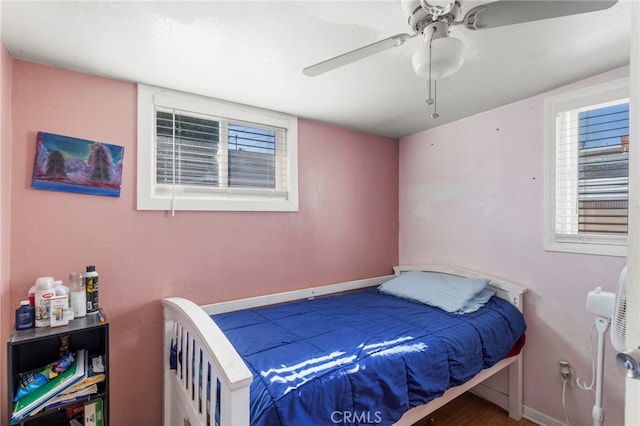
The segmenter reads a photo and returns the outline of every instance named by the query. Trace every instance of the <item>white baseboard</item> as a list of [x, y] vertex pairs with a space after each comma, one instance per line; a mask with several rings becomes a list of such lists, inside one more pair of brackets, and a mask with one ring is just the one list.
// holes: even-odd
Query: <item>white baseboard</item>
[[523, 408], [523, 416], [524, 418], [541, 426], [567, 426], [562, 422], [545, 414], [525, 405]]
[[[470, 392], [498, 406], [507, 411], [509, 402], [508, 395], [494, 386], [488, 386], [483, 383], [481, 383], [470, 390]], [[523, 404], [523, 418], [524, 418], [540, 426], [567, 426], [566, 424], [560, 421]], [[500, 383], [493, 383], [499, 387], [500, 387]]]
[[[480, 384], [473, 388], [471, 392], [496, 405], [508, 411], [508, 396], [487, 386]], [[560, 421], [534, 409], [525, 405], [523, 407], [523, 418], [524, 418], [540, 426], [566, 426], [566, 424]]]

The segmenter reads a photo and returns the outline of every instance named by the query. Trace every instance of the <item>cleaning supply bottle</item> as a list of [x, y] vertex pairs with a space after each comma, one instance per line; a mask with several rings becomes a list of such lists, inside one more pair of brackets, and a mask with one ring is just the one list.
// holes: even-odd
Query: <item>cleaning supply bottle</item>
[[53, 277], [40, 277], [36, 279], [35, 288], [35, 327], [50, 327], [50, 299], [55, 296], [55, 282]]
[[23, 330], [33, 328], [35, 324], [35, 309], [31, 306], [29, 300], [22, 300], [20, 308], [16, 309], [15, 320], [15, 324], [16, 330]]
[[95, 265], [91, 265], [86, 267], [86, 271], [83, 275], [83, 278], [86, 290], [86, 297], [87, 299], [86, 304], [87, 308], [86, 310], [87, 314], [96, 314], [99, 310], [99, 275], [97, 271], [95, 271]]
[[68, 286], [64, 286], [62, 280], [56, 280], [54, 283], [54, 291], [56, 296], [67, 296], [68, 299], [70, 295], [70, 289]]

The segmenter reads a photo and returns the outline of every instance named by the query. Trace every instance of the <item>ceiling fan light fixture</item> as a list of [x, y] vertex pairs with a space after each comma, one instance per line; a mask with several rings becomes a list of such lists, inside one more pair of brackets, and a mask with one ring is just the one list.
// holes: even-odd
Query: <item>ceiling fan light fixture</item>
[[429, 13], [436, 17], [442, 15], [444, 15], [452, 11], [455, 5], [455, 1], [449, 0], [420, 0], [420, 6]]
[[[412, 58], [412, 62], [415, 73], [419, 76], [424, 78], [428, 78], [431, 71], [431, 78], [438, 79], [446, 77], [458, 71], [462, 66], [464, 62], [464, 44], [460, 39], [449, 37], [440, 37], [419, 46]], [[431, 56], [431, 70], [429, 69], [430, 61]], [[429, 50], [431, 43], [431, 55]]]

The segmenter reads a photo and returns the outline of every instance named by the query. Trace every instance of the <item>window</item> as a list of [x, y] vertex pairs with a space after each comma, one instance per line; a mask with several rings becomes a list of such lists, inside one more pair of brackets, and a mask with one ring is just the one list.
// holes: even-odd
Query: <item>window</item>
[[297, 179], [297, 119], [291, 116], [227, 102], [143, 85], [138, 86], [138, 210], [240, 210], [263, 211], [298, 211]]
[[545, 103], [546, 193], [546, 207], [545, 246], [547, 250], [606, 255], [626, 256], [628, 197], [629, 104], [627, 79], [623, 79], [548, 98]]

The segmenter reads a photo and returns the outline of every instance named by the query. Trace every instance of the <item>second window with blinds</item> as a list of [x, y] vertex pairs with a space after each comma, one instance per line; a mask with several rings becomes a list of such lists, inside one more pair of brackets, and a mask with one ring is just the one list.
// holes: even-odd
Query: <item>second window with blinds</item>
[[138, 210], [239, 210], [262, 211], [298, 211], [297, 179], [297, 119], [293, 116], [209, 98], [139, 84], [138, 93]]
[[546, 250], [619, 256], [626, 256], [629, 170], [629, 114], [628, 79], [621, 79], [548, 98], [545, 103], [546, 193], [546, 215], [545, 246]]

